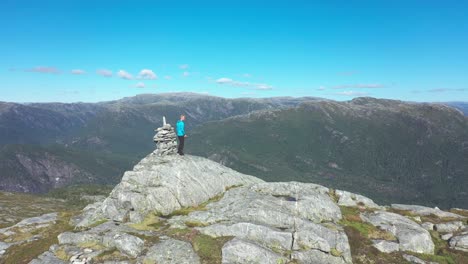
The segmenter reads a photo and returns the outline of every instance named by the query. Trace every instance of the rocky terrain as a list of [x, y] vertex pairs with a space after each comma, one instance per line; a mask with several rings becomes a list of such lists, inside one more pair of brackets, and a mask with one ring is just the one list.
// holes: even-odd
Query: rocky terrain
[[[468, 211], [460, 209], [447, 211], [421, 206], [398, 204], [381, 206], [364, 196], [311, 183], [287, 182], [265, 182], [258, 178], [237, 172], [211, 160], [196, 156], [160, 155], [152, 152], [123, 176], [122, 180], [105, 199], [88, 205], [79, 214], [71, 215], [52, 213], [24, 220], [15, 225], [0, 229], [0, 243], [2, 258], [5, 263], [57, 264], [64, 263], [241, 263], [420, 263], [466, 263], [468, 259]], [[21, 254], [22, 250], [34, 251], [38, 254]]]

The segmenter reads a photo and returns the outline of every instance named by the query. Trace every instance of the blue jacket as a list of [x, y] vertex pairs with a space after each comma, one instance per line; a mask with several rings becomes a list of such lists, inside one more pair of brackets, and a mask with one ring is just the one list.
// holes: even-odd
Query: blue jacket
[[179, 120], [176, 124], [176, 130], [177, 136], [185, 136], [185, 125], [183, 121]]

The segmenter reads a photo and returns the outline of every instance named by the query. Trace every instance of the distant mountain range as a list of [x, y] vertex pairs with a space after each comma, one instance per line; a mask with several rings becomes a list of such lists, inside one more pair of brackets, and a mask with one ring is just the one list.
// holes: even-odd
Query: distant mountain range
[[[467, 193], [461, 188], [467, 184], [467, 118], [458, 111], [440, 104], [424, 104], [368, 98], [361, 98], [346, 102], [338, 102], [314, 97], [294, 98], [286, 97], [258, 99], [245, 98], [230, 99], [187, 93], [141, 95], [108, 102], [94, 103], [32, 103], [28, 104], [0, 103], [0, 189], [25, 192], [45, 192], [51, 189], [77, 183], [116, 184], [122, 174], [155, 148], [152, 138], [154, 134], [153, 130], [161, 125], [163, 115], [174, 124], [181, 112], [188, 116], [187, 127], [190, 137], [187, 141], [187, 152], [208, 157], [246, 173], [258, 176], [266, 180], [293, 180], [315, 182], [366, 194], [380, 202], [408, 201], [454, 207], [467, 204]], [[446, 103], [463, 111], [462, 103]]]
[[258, 110], [294, 107], [303, 102], [318, 99], [310, 97], [298, 98], [285, 97], [260, 99], [229, 99], [189, 93], [175, 93], [171, 94], [149, 94], [126, 98], [120, 100], [98, 103], [39, 103], [21, 104], [0, 102], [0, 185], [0, 190], [28, 192], [40, 192], [74, 183], [117, 183], [123, 173], [155, 148], [152, 138], [154, 134], [153, 130], [161, 125], [163, 115], [174, 124], [180, 114], [185, 113], [188, 118], [187, 127], [189, 131], [198, 125], [208, 121], [217, 120]]
[[292, 181], [313, 182], [365, 194], [382, 203], [394, 202], [427, 204], [448, 207], [466, 207], [468, 199], [468, 118], [459, 111], [441, 104], [425, 104], [369, 98], [358, 98], [348, 102], [323, 101], [307, 102], [295, 108], [262, 111], [208, 123], [196, 130], [188, 144], [191, 153], [208, 157], [244, 173], [255, 175], [267, 181]]
[[466, 115], [468, 115], [468, 102], [447, 102], [449, 103], [445, 103], [445, 104], [456, 108], [460, 110]]

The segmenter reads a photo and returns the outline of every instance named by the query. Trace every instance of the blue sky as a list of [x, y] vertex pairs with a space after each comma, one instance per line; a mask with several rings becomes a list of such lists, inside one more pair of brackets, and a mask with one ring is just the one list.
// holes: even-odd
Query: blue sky
[[416, 101], [468, 101], [468, 1], [374, 1], [243, 1], [97, 1], [79, 0], [39, 1], [1, 0], [0, 5], [0, 101], [31, 102], [72, 102], [79, 101], [90, 102], [110, 100], [142, 93], [158, 93], [186, 91], [229, 97], [314, 96], [345, 100], [358, 96], [368, 96]]

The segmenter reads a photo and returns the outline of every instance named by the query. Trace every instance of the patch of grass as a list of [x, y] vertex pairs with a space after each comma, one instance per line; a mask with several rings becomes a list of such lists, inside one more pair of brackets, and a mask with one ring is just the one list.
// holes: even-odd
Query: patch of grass
[[344, 226], [354, 227], [353, 228], [361, 233], [365, 237], [369, 239], [396, 240], [395, 236], [389, 232], [380, 229], [368, 223], [363, 222], [359, 214], [360, 213], [360, 209], [352, 207], [341, 207], [343, 218], [339, 223]]
[[63, 248], [59, 248], [55, 251], [54, 252], [55, 256], [60, 259], [64, 261], [68, 261], [69, 260], [69, 256], [68, 255]]
[[450, 212], [463, 216], [467, 217], [468, 219], [468, 210], [452, 209], [451, 208]]
[[342, 252], [341, 252], [335, 248], [332, 248], [330, 251], [330, 253], [332, 256], [339, 257], [342, 255]]
[[100, 263], [105, 261], [108, 260], [116, 261], [121, 260], [126, 260], [127, 258], [127, 257], [123, 255], [116, 249], [110, 249], [105, 251], [104, 251], [94, 258], [93, 261], [96, 263]]
[[204, 202], [199, 205], [191, 207], [185, 207], [178, 210], [173, 211], [173, 212], [166, 216], [165, 217], [169, 218], [173, 216], [180, 215], [187, 215], [195, 211], [203, 211], [207, 210], [206, 207], [207, 205], [211, 203], [216, 202], [222, 199], [224, 195], [224, 193], [222, 193], [215, 196]]
[[198, 221], [188, 220], [190, 221], [186, 221], [185, 224], [188, 227], [204, 227], [208, 225], [208, 224]]
[[336, 203], [338, 203], [339, 198], [336, 194], [336, 190], [335, 189], [331, 189], [330, 187], [328, 194], [332, 200]]
[[80, 243], [76, 246], [78, 246], [82, 248], [89, 248], [95, 250], [99, 250], [104, 249], [104, 246], [102, 244], [94, 242], [89, 241], [87, 242]]
[[129, 234], [137, 237], [143, 240], [147, 246], [149, 246], [158, 243], [160, 241], [159, 237], [155, 235], [151, 236], [145, 235], [146, 234], [141, 234], [133, 232], [130, 232]]
[[459, 221], [460, 219], [452, 217], [439, 217], [433, 214], [432, 214], [425, 216], [421, 216], [421, 221], [424, 222], [430, 222], [436, 224], [448, 222], [455, 221]]
[[237, 184], [239, 185], [234, 185], [226, 187], [225, 190], [226, 191], [236, 188], [244, 186], [241, 184]]
[[165, 221], [164, 221], [160, 218], [158, 214], [154, 213], [149, 213], [142, 222], [139, 223], [129, 224], [129, 226], [135, 229], [143, 231], [154, 230], [165, 225]]
[[408, 263], [398, 252], [394, 252], [389, 254], [381, 252], [374, 248], [370, 239], [366, 237], [358, 230], [352, 226], [345, 226], [344, 229], [349, 241], [353, 262], [353, 263], [358, 264], [367, 264], [386, 263], [403, 264]]
[[225, 237], [215, 238], [205, 235], [201, 234], [197, 234], [192, 241], [192, 245], [194, 249], [199, 256], [203, 264], [214, 264], [221, 263], [222, 257], [222, 253], [221, 255], [223, 245], [233, 237]]
[[100, 225], [109, 221], [108, 219], [100, 219], [102, 220], [98, 220], [93, 223], [86, 228], [90, 228], [89, 229]]

